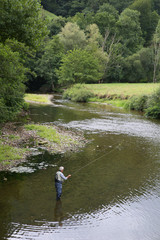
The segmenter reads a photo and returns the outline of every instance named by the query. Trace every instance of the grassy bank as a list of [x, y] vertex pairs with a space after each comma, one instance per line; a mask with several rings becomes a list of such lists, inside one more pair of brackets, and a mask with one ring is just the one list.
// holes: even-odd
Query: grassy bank
[[104, 98], [92, 97], [94, 98], [89, 98], [89, 102], [94, 102], [99, 103], [112, 105], [118, 107], [125, 107], [126, 104], [128, 100], [124, 99], [110, 99]]
[[90, 98], [88, 101], [105, 103], [114, 105], [119, 107], [123, 107], [132, 110], [140, 111], [144, 113], [146, 117], [160, 119], [160, 84], [155, 84], [151, 83], [147, 84], [128, 84], [124, 83], [126, 84], [98, 84], [86, 85], [86, 86], [95, 96], [94, 98]]
[[24, 156], [28, 150], [24, 148], [18, 149], [20, 148], [13, 147], [9, 145], [5, 144], [4, 145], [2, 141], [0, 143], [0, 162], [1, 166], [3, 164], [4, 169], [5, 168], [9, 165], [12, 164], [12, 166], [15, 162], [24, 158]]
[[63, 93], [63, 97], [71, 100], [77, 102], [96, 102], [110, 104], [119, 107], [123, 107], [131, 110], [135, 110], [139, 111], [144, 112], [146, 117], [160, 119], [160, 84], [147, 83], [139, 84], [131, 84], [125, 83], [120, 84], [116, 83], [117, 84], [111, 83], [113, 84], [77, 84], [68, 89]]
[[25, 94], [24, 100], [27, 102], [41, 104], [52, 104], [51, 100], [53, 96], [49, 94]]
[[33, 153], [33, 149], [42, 151], [46, 150], [52, 153], [63, 153], [67, 151], [77, 151], [81, 147], [82, 147], [86, 144], [87, 140], [83, 137], [82, 133], [75, 133], [62, 128], [51, 125], [29, 124], [22, 126], [17, 126], [13, 123], [7, 123], [1, 128], [0, 135], [0, 171], [4, 170], [8, 170], [12, 167], [26, 160], [28, 155], [30, 155]]

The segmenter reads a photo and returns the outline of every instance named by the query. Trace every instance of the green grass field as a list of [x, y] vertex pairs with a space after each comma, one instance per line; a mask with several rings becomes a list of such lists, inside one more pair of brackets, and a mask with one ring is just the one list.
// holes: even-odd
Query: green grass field
[[116, 97], [122, 98], [129, 97], [135, 95], [148, 95], [153, 93], [156, 89], [160, 87], [160, 83], [155, 84], [153, 83], [108, 83], [104, 84], [86, 84], [87, 88], [91, 90], [96, 96], [102, 98], [100, 97], [109, 98], [107, 97], [116, 95]]
[[44, 16], [49, 20], [51, 20], [57, 17], [56, 15], [44, 9], [42, 9], [42, 16]]

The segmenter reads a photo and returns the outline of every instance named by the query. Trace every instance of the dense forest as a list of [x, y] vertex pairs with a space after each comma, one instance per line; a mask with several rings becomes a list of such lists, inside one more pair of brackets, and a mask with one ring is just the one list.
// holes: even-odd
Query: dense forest
[[[42, 0], [42, 2], [35, 0], [0, 0], [0, 62], [1, 66], [0, 73], [0, 115], [1, 121], [11, 119], [25, 106], [23, 100], [24, 92], [47, 92], [56, 90], [60, 86], [66, 86], [75, 83], [98, 83], [127, 82], [131, 83], [148, 82], [160, 82], [160, 0], [89, 0], [58, 0]], [[43, 11], [42, 7], [52, 13], [52, 17], [48, 17]]]

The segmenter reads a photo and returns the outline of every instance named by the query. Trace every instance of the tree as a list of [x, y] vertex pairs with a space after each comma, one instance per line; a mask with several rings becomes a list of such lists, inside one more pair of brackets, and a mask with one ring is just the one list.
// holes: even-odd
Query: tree
[[50, 31], [49, 36], [50, 37], [54, 36], [52, 35], [57, 35], [65, 25], [67, 20], [63, 17], [59, 16], [59, 17], [54, 18], [50, 23], [48, 27], [49, 31]]
[[57, 79], [56, 70], [59, 68], [61, 59], [63, 55], [64, 49], [62, 44], [60, 41], [58, 36], [54, 36], [47, 44], [45, 48], [44, 53], [41, 58], [37, 61], [37, 66], [35, 70], [36, 70], [37, 75], [44, 79], [44, 83], [46, 83], [48, 87], [48, 89], [53, 90], [57, 84], [58, 80]]
[[11, 120], [15, 117], [15, 116], [21, 109], [23, 105], [23, 99], [24, 89], [25, 91], [24, 83], [26, 80], [25, 74], [27, 70], [24, 66], [19, 53], [17, 52], [13, 52], [10, 47], [6, 45], [6, 46], [1, 43], [0, 44], [0, 67], [1, 65], [0, 72], [0, 121]]
[[72, 17], [70, 17], [68, 18], [69, 22], [72, 22], [77, 24], [80, 28], [81, 29], [85, 30], [87, 26], [87, 25], [95, 23], [94, 22], [94, 13], [92, 12], [89, 12], [85, 13], [76, 13], [76, 15]]
[[158, 0], [154, 0], [154, 8], [158, 13], [159, 15], [160, 13], [160, 1]]
[[139, 20], [140, 13], [138, 11], [129, 9], [125, 9], [121, 14], [117, 23], [118, 32], [118, 36], [119, 36], [121, 40], [120, 41], [122, 44], [124, 48], [124, 55], [129, 55], [136, 52], [137, 51], [143, 46], [143, 42], [142, 33], [140, 25]]
[[0, 38], [0, 99], [0, 115], [1, 121], [8, 120], [12, 120], [21, 109], [23, 105], [24, 99], [23, 101], [25, 87], [26, 73], [30, 70], [26, 67], [28, 59], [28, 56], [36, 50], [37, 50], [43, 40], [48, 32], [44, 19], [42, 17], [41, 6], [39, 0], [20, 0], [16, 1], [12, 0], [0, 0], [0, 27], [1, 31]]
[[94, 48], [100, 48], [102, 46], [103, 38], [99, 31], [99, 29], [97, 25], [95, 24], [91, 24], [87, 26], [86, 29], [86, 34], [88, 45], [94, 46], [92, 47]]
[[37, 48], [46, 35], [47, 33], [47, 28], [41, 13], [41, 6], [39, 2], [39, 0], [21, 0], [17, 1], [13, 0], [0, 0], [0, 17], [1, 15], [0, 26], [1, 31], [0, 38], [0, 42], [5, 42], [7, 38], [11, 39], [15, 39], [22, 43], [24, 43], [28, 46], [33, 48]]
[[152, 56], [154, 56], [153, 63], [153, 80], [154, 84], [157, 80], [156, 80], [158, 69], [159, 71], [160, 63], [160, 20], [159, 20], [156, 30], [156, 31], [153, 38], [153, 51], [154, 55]]
[[64, 27], [60, 33], [59, 32], [59, 37], [62, 44], [63, 44], [66, 51], [75, 49], [80, 48], [84, 48], [86, 46], [86, 42], [87, 43], [85, 34], [83, 30], [80, 30], [79, 26], [75, 23], [68, 22]]
[[125, 59], [124, 68], [124, 77], [122, 78], [127, 79], [127, 81], [131, 83], [135, 82], [139, 82], [143, 80], [144, 80], [146, 75], [140, 60], [140, 54], [138, 53], [136, 53], [130, 56]]
[[129, 7], [134, 1], [135, 0], [109, 0], [109, 2], [113, 7], [114, 5], [115, 9], [117, 9], [120, 14], [124, 9], [125, 9]]
[[153, 34], [155, 31], [159, 18], [157, 12], [153, 11], [153, 0], [135, 0], [135, 1], [130, 7], [131, 9], [136, 10], [140, 12], [140, 25], [142, 30], [143, 36], [144, 40], [145, 38], [146, 45], [149, 45], [152, 38]]
[[70, 51], [62, 58], [62, 63], [58, 71], [57, 70], [57, 74], [59, 78], [59, 83], [65, 85], [69, 85], [75, 83], [84, 83], [95, 82], [99, 81], [102, 77], [103, 73], [103, 68], [100, 63], [97, 57], [94, 55], [85, 50], [79, 49], [75, 49]]
[[86, 29], [87, 44], [86, 49], [88, 51], [98, 59], [101, 66], [104, 72], [105, 72], [105, 69], [108, 62], [108, 55], [105, 51], [104, 52], [102, 47], [103, 39], [102, 35], [100, 34], [98, 26], [95, 24], [90, 24]]
[[100, 30], [100, 31], [103, 36], [104, 37], [109, 34], [113, 35], [115, 33], [115, 29], [116, 23], [118, 19], [118, 13], [115, 9], [114, 7], [109, 4], [103, 4], [100, 8], [98, 12], [95, 15], [95, 22], [98, 26]]

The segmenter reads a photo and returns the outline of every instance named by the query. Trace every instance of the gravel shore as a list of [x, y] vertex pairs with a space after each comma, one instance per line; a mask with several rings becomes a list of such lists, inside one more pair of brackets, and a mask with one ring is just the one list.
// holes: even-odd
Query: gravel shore
[[21, 163], [25, 161], [27, 161], [27, 156], [32, 155], [32, 150], [33, 148], [40, 149], [44, 151], [46, 150], [51, 153], [53, 154], [58, 153], [64, 153], [68, 151], [78, 151], [80, 148], [84, 147], [88, 140], [84, 138], [84, 136], [82, 132], [76, 132], [68, 130], [67, 130], [63, 127], [58, 127], [52, 124], [53, 125], [44, 125], [50, 127], [51, 127], [56, 130], [60, 138], [60, 143], [57, 143], [53, 141], [48, 141], [47, 139], [39, 137], [36, 131], [30, 130], [26, 130], [24, 126], [20, 126], [15, 123], [6, 123], [1, 129], [0, 142], [1, 146], [8, 145], [12, 147], [20, 149], [24, 149], [26, 150], [23, 155], [22, 159], [12, 161], [12, 159], [7, 160], [7, 164], [6, 165], [4, 161], [0, 162], [0, 171], [3, 171], [10, 170], [11, 167], [16, 166]]

